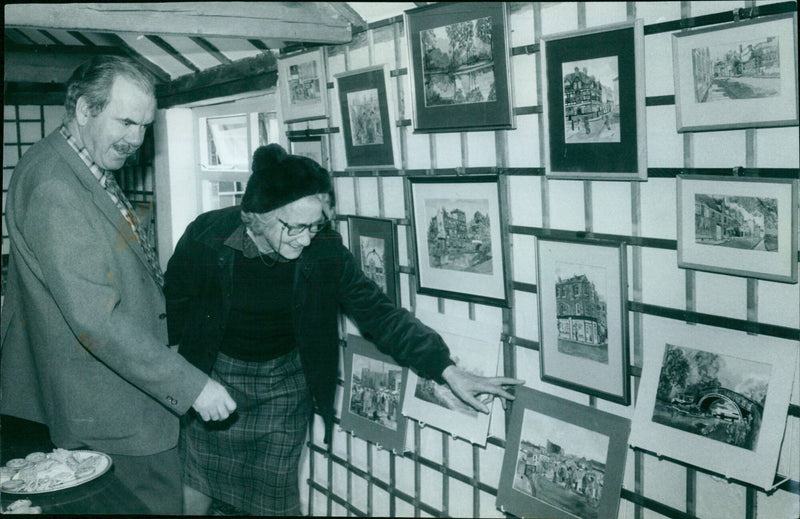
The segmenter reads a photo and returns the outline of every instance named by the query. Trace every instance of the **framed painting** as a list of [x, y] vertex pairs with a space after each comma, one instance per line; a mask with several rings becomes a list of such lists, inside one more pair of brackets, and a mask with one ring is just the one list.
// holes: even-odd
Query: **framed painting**
[[647, 180], [645, 99], [643, 50], [643, 21], [636, 21], [553, 35], [542, 39], [541, 51], [544, 74], [542, 93], [545, 149], [545, 174], [549, 177], [592, 180]]
[[631, 424], [628, 419], [525, 387], [519, 387], [516, 391], [510, 417], [508, 434], [496, 502], [502, 511], [521, 517], [530, 517], [598, 519], [617, 517]]
[[397, 280], [397, 259], [396, 240], [394, 226], [391, 220], [376, 218], [348, 216], [349, 242], [349, 247], [358, 265], [367, 276], [377, 284], [395, 305], [400, 306], [400, 301]]
[[342, 132], [344, 139], [347, 169], [352, 170], [360, 169], [397, 168], [400, 155], [397, 147], [399, 142], [395, 122], [395, 106], [390, 91], [387, 87], [389, 74], [387, 66], [383, 65], [338, 74], [335, 76], [342, 119]]
[[[410, 369], [402, 413], [424, 424], [432, 426], [475, 444], [485, 446], [489, 430], [491, 415], [479, 412], [460, 400], [447, 386], [419, 376]], [[460, 319], [435, 313], [419, 311], [415, 314], [422, 322], [436, 330], [444, 340], [451, 352], [451, 357], [459, 368], [476, 375], [492, 377], [497, 375], [500, 352], [501, 326], [465, 319]], [[499, 402], [492, 401], [490, 407], [490, 412]]]
[[500, 177], [488, 175], [470, 176], [429, 176], [408, 178], [411, 187], [412, 211], [417, 272], [417, 293], [500, 306], [508, 306], [508, 288], [505, 274], [507, 254], [504, 250], [505, 218], [502, 218]]
[[324, 48], [320, 48], [278, 59], [279, 86], [282, 112], [284, 123], [299, 122], [308, 120], [324, 118], [328, 116], [328, 106], [327, 83], [325, 68]]
[[514, 125], [508, 59], [508, 43], [505, 2], [450, 3], [437, 3], [406, 11], [404, 15], [410, 59], [409, 69], [413, 88], [412, 105], [415, 132], [436, 132], [481, 131], [497, 129], [512, 129]]
[[798, 248], [798, 181], [791, 179], [764, 179], [743, 177], [727, 178], [679, 175], [677, 179], [677, 246], [679, 267], [797, 284], [798, 278], [797, 252]]
[[730, 23], [684, 32], [673, 33], [672, 40], [677, 132], [685, 132], [783, 126], [797, 126], [798, 120], [797, 13], [793, 12]]
[[320, 136], [296, 137], [289, 138], [290, 149], [290, 153], [294, 155], [304, 156], [313, 160], [326, 169], [328, 158], [325, 136]]
[[701, 325], [691, 325], [652, 316], [645, 316], [643, 369], [634, 412], [630, 445], [740, 481], [766, 489], [773, 488], [799, 353], [796, 341], [751, 335], [742, 332]]
[[594, 240], [569, 241], [537, 239], [537, 289], [539, 301], [540, 357], [541, 380], [626, 405], [630, 403], [630, 382], [628, 373], [627, 278], [626, 248], [624, 244]]
[[342, 428], [365, 440], [378, 444], [387, 449], [397, 452], [403, 452], [406, 433], [407, 420], [401, 413], [408, 376], [408, 369], [400, 366], [388, 355], [381, 353], [374, 344], [359, 336], [348, 334], [344, 353], [345, 381], [340, 422]]

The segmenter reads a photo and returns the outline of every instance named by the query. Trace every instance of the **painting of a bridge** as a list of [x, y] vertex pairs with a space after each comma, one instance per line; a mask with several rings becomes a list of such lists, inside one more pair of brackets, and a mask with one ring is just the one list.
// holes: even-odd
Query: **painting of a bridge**
[[756, 449], [769, 385], [771, 366], [767, 364], [697, 349], [667, 344], [663, 356], [652, 419], [655, 422], [752, 451]]

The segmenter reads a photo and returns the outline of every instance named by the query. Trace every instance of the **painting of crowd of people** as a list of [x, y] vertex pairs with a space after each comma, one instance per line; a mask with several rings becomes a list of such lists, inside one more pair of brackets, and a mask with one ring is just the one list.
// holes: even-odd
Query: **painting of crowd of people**
[[605, 435], [526, 409], [523, 419], [513, 487], [517, 491], [584, 519], [595, 519], [599, 517], [598, 511], [603, 491], [609, 440]]
[[354, 353], [352, 363], [352, 379], [349, 408], [350, 412], [376, 423], [393, 431], [397, 430], [402, 380], [402, 371], [399, 366]]

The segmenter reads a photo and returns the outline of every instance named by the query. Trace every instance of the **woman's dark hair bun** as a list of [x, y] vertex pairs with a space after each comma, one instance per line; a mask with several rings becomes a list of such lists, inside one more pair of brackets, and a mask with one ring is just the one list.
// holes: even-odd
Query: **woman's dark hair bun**
[[278, 144], [273, 143], [265, 146], [260, 146], [254, 153], [252, 165], [252, 172], [257, 172], [274, 167], [276, 165], [282, 160], [288, 156], [287, 152]]

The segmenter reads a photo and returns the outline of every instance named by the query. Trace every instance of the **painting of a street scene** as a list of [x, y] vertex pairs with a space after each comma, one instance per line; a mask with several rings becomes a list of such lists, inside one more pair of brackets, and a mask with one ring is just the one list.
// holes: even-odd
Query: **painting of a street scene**
[[492, 17], [485, 17], [420, 31], [420, 37], [425, 107], [496, 101], [495, 80], [495, 73], [492, 49]]
[[446, 199], [432, 198], [425, 200], [425, 213], [427, 221], [427, 242], [429, 254], [429, 264], [431, 268], [443, 269], [489, 275], [493, 274], [491, 239], [490, 235], [491, 225], [489, 218], [489, 199]]
[[563, 94], [565, 125], [565, 143], [615, 143], [620, 141], [619, 76], [617, 55], [562, 63]]
[[383, 130], [377, 88], [347, 92], [347, 101], [350, 120], [350, 127], [353, 146], [382, 145], [384, 141]]
[[652, 421], [748, 450], [755, 450], [761, 425], [771, 369], [770, 365], [726, 355], [722, 355], [696, 349], [667, 344], [661, 366]]
[[362, 269], [368, 278], [372, 280], [386, 293], [387, 291], [387, 285], [385, 261], [385, 242], [382, 238], [366, 236], [361, 235], [359, 239], [361, 255], [361, 261]]
[[692, 49], [692, 60], [695, 101], [699, 103], [709, 103], [721, 101], [772, 97], [780, 95], [781, 84], [779, 42], [776, 36], [761, 38]]
[[556, 314], [558, 334], [558, 351], [565, 354], [583, 358], [602, 363], [608, 364], [607, 281], [605, 268], [565, 262], [558, 262], [555, 267]]
[[526, 409], [524, 414], [512, 488], [521, 493], [542, 501], [556, 508], [585, 519], [599, 518], [598, 511], [604, 486], [609, 440], [608, 436]]
[[306, 62], [295, 64], [289, 66], [288, 84], [289, 88], [289, 100], [292, 105], [300, 105], [315, 104], [321, 101], [321, 97], [320, 78], [317, 69], [317, 62], [313, 59]]
[[[466, 404], [453, 393], [448, 386], [439, 384], [431, 380], [420, 377], [415, 388], [414, 396], [419, 399], [439, 406], [444, 408], [462, 413], [474, 417], [479, 413], [474, 409]], [[464, 370], [483, 377], [484, 373], [479, 370], [470, 369], [459, 365], [459, 361], [458, 356], [452, 356], [454, 362]]]
[[402, 387], [402, 371], [400, 367], [394, 364], [384, 362], [354, 353], [352, 363], [352, 378], [349, 408], [350, 412], [376, 423], [393, 431], [397, 430], [398, 423], [399, 403]]
[[743, 249], [777, 252], [778, 248], [778, 199], [746, 196], [723, 196], [700, 194], [695, 194], [695, 242], [700, 244]]

